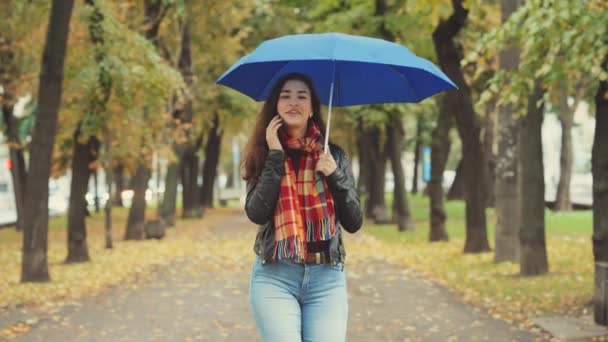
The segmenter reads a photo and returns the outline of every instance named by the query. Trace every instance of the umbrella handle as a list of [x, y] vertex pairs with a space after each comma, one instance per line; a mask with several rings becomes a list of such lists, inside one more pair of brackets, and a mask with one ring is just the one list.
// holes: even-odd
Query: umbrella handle
[[327, 154], [328, 152], [328, 144], [330, 127], [331, 115], [333, 96], [334, 82], [332, 81], [330, 88], [329, 104], [328, 109], [328, 114], [326, 128], [325, 136], [324, 149], [324, 153]]

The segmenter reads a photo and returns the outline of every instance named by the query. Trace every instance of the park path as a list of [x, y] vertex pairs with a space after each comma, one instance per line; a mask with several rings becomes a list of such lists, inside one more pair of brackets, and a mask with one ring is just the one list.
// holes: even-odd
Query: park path
[[[253, 253], [250, 247], [250, 257], [240, 261], [238, 265], [224, 269], [202, 267], [206, 258], [204, 250], [196, 260], [180, 260], [168, 267], [158, 270], [153, 278], [133, 284], [126, 284], [110, 289], [99, 295], [65, 305], [52, 312], [37, 317], [29, 332], [18, 337], [19, 341], [229, 341], [260, 341], [248, 304], [248, 283]], [[539, 337], [491, 317], [480, 310], [467, 305], [447, 290], [415, 275], [410, 271], [376, 258], [346, 266], [349, 300], [349, 316], [348, 341], [535, 341]], [[252, 246], [255, 228], [241, 211], [236, 209], [217, 209], [209, 211], [206, 218], [214, 223], [201, 234], [201, 238], [216, 240], [246, 240]], [[352, 236], [347, 234], [345, 242], [347, 250], [350, 245], [361, 243], [372, 237], [359, 233]], [[0, 318], [1, 324], [12, 318]]]

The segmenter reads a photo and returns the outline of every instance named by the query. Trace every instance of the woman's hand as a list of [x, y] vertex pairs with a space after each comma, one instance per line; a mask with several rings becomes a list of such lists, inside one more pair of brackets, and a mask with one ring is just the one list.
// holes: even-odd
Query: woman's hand
[[278, 137], [278, 129], [282, 126], [283, 122], [281, 118], [277, 114], [270, 122], [267, 127], [266, 132], [266, 139], [269, 149], [283, 150], [282, 146]]
[[332, 174], [337, 168], [337, 166], [336, 162], [333, 157], [330, 153], [322, 153], [319, 158], [316, 165], [315, 171], [316, 171], [320, 172], [327, 177], [328, 176]]

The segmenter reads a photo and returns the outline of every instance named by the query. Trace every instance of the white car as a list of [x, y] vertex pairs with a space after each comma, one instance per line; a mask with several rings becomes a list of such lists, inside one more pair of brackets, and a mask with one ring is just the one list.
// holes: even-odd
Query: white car
[[[0, 226], [7, 226], [14, 225], [17, 220], [17, 212], [12, 179], [12, 176], [9, 168], [4, 166], [10, 165], [6, 159], [0, 159]], [[68, 199], [55, 180], [51, 179], [49, 182], [49, 199], [48, 203], [49, 211], [49, 216], [55, 216], [65, 214], [68, 208]]]
[[14, 196], [14, 192], [12, 186], [12, 180], [11, 175], [9, 170], [3, 166], [8, 164], [6, 160], [2, 160], [2, 166], [0, 170], [0, 226], [10, 225], [14, 224], [17, 220], [17, 213], [16, 204]]

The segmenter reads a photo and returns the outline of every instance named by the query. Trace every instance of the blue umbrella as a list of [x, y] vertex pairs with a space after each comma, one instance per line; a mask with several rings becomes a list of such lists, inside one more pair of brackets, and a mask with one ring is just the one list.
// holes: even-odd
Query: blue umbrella
[[328, 106], [328, 114], [325, 147], [327, 152], [327, 145], [332, 106], [340, 106], [400, 102], [418, 102], [443, 90], [456, 89], [456, 85], [436, 66], [431, 62], [414, 54], [404, 46], [381, 39], [337, 33], [291, 35], [265, 41], [251, 53], [243, 57], [238, 61], [218, 79], [217, 83], [230, 87], [258, 101], [263, 101], [268, 97], [277, 81], [287, 74], [300, 73], [309, 77], [318, 93], [322, 103]]

